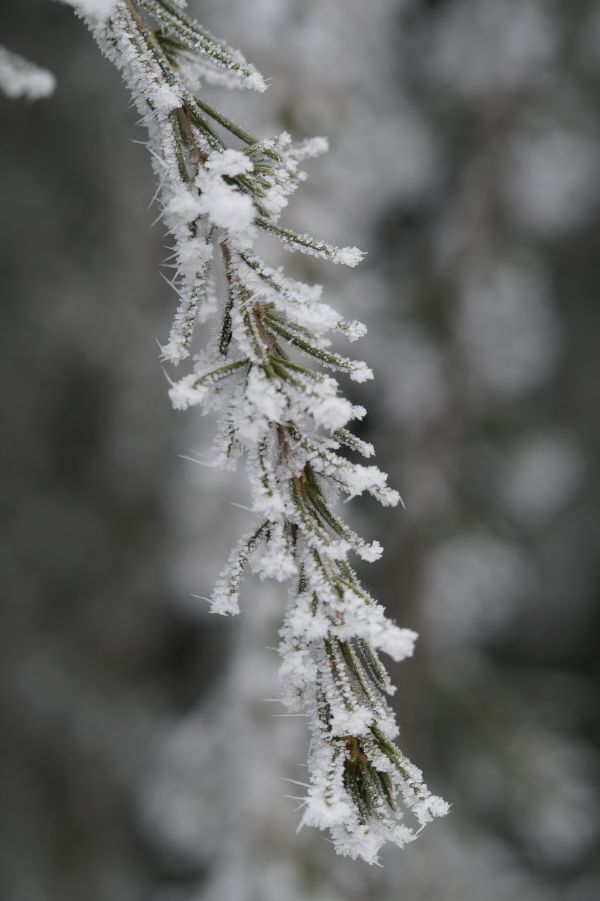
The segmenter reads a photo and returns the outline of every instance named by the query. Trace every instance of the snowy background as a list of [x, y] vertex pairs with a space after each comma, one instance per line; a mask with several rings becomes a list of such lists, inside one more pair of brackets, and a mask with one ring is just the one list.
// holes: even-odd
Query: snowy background
[[370, 411], [360, 434], [377, 445], [377, 461], [406, 499], [407, 513], [357, 501], [353, 514], [359, 529], [385, 543], [384, 559], [363, 575], [400, 623], [421, 632], [416, 658], [393, 669], [403, 748], [424, 768], [430, 786], [454, 804], [451, 818], [431, 826], [415, 846], [385, 855], [383, 870], [336, 858], [321, 834], [293, 832], [297, 821], [283, 776], [299, 779], [307, 745], [303, 721], [276, 717], [277, 660], [272, 651], [284, 601], [277, 587], [251, 586], [239, 621], [210, 619], [190, 594], [205, 594], [244, 523], [244, 480], [210, 476], [177, 456], [210, 444], [209, 422], [170, 411], [155, 342], [167, 335], [174, 300], [159, 274], [164, 239], [149, 204], [155, 190], [142, 138], [118, 78], [66, 7], [43, 0], [5, 0], [0, 11], [0, 41], [56, 73], [56, 96], [34, 105], [0, 99], [0, 268], [4, 318], [0, 357], [2, 512], [0, 662], [0, 896], [16, 901], [199, 901], [594, 901], [600, 896], [599, 589], [600, 311], [600, 2], [561, 4], [538, 0], [195, 0], [189, 3], [203, 23], [241, 48], [272, 81], [266, 96], [210, 93], [219, 106], [256, 132], [329, 135], [332, 153], [310, 165], [311, 177], [286, 214], [286, 224], [368, 250], [367, 264], [350, 274], [310, 259], [294, 263], [304, 278], [324, 282], [337, 307], [368, 322], [361, 351], [375, 371], [376, 383], [351, 389]]

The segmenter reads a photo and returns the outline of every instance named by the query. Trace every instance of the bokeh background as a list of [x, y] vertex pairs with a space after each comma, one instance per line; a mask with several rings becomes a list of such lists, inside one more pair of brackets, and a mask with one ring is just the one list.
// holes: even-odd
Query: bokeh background
[[351, 388], [370, 413], [361, 429], [406, 500], [407, 511], [383, 511], [368, 502], [353, 504], [355, 525], [384, 541], [386, 554], [364, 577], [398, 622], [422, 633], [415, 659], [393, 668], [404, 750], [425, 770], [430, 787], [453, 803], [452, 816], [429, 827], [413, 847], [384, 854], [382, 870], [338, 858], [320, 833], [294, 833], [298, 817], [282, 777], [301, 778], [307, 740], [303, 720], [278, 717], [275, 642], [284, 599], [279, 588], [248, 581], [244, 611], [237, 621], [211, 619], [193, 594], [205, 595], [246, 519], [244, 478], [221, 478], [179, 457], [211, 444], [211, 421], [170, 411], [155, 341], [167, 335], [174, 298], [158, 273], [165, 251], [143, 137], [118, 78], [69, 9], [49, 0], [4, 0], [0, 9], [0, 41], [52, 70], [59, 80], [55, 97], [33, 105], [0, 99], [0, 263], [3, 321], [0, 356], [2, 542], [0, 546], [0, 897], [16, 901], [594, 901], [600, 897], [599, 651], [600, 533], [598, 458], [600, 439], [600, 2], [526, 0], [189, 0], [204, 24], [242, 49], [272, 81], [266, 96], [210, 91], [217, 105], [258, 133], [327, 134], [333, 147], [328, 157], [310, 164], [310, 178], [286, 214], [286, 223], [368, 251], [367, 263], [350, 274], [310, 259], [287, 260], [304, 278], [325, 283], [332, 304], [369, 323], [369, 335], [358, 348], [377, 372], [375, 385]]

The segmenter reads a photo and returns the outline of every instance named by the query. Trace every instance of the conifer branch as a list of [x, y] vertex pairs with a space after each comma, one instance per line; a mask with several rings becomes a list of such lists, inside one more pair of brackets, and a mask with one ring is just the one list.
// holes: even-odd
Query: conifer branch
[[[258, 576], [290, 583], [289, 601], [281, 632], [281, 670], [285, 699], [290, 711], [308, 713], [311, 732], [309, 763], [310, 782], [301, 823], [330, 830], [337, 852], [375, 862], [386, 840], [401, 846], [417, 837], [415, 829], [401, 821], [403, 807], [411, 812], [420, 826], [447, 812], [447, 804], [429, 792], [420, 773], [393, 743], [399, 729], [385, 696], [394, 690], [378, 655], [381, 651], [399, 662], [412, 654], [416, 633], [396, 626], [363, 588], [348, 562], [350, 552], [372, 561], [382, 552], [378, 543], [367, 544], [340, 519], [334, 508], [336, 498], [368, 492], [383, 504], [396, 505], [400, 499], [378, 468], [350, 462], [340, 452], [342, 445], [369, 458], [374, 449], [351, 434], [346, 425], [366, 412], [340, 395], [337, 380], [309, 364], [314, 363], [361, 381], [373, 375], [365, 364], [329, 351], [327, 333], [337, 329], [353, 341], [365, 332], [360, 323], [348, 323], [321, 300], [321, 288], [296, 282], [264, 262], [252, 249], [260, 232], [267, 233], [288, 249], [354, 267], [363, 255], [355, 248], [336, 248], [320, 240], [279, 226], [278, 218], [303, 177], [298, 162], [322, 152], [326, 143], [320, 138], [294, 145], [286, 133], [267, 140], [256, 138], [198, 96], [204, 81], [264, 91], [264, 79], [243, 57], [189, 18], [178, 0], [114, 0], [109, 17], [84, 16], [102, 50], [120, 70], [149, 132], [152, 160], [161, 188], [162, 217], [173, 241], [174, 285], [181, 299], [162, 359], [176, 366], [192, 353], [198, 324], [216, 318], [214, 334], [196, 358], [191, 372], [172, 384], [169, 394], [177, 410], [197, 405], [217, 412], [220, 420], [214, 463], [222, 466], [241, 456], [245, 458], [256, 524], [233, 550], [211, 596], [211, 610], [223, 614], [237, 613], [243, 572], [248, 565]], [[223, 267], [227, 286], [226, 298], [217, 297], [212, 273]], [[292, 349], [310, 360], [305, 366], [290, 357]]]

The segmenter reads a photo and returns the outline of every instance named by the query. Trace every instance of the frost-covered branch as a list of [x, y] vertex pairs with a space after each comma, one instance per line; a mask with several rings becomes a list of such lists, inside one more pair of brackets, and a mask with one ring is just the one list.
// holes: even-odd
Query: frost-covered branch
[[[365, 364], [330, 351], [330, 333], [337, 330], [352, 342], [366, 331], [359, 322], [348, 322], [321, 300], [321, 288], [297, 282], [262, 260], [254, 250], [257, 238], [266, 232], [290, 250], [355, 267], [363, 255], [355, 248], [339, 248], [279, 225], [279, 217], [304, 176], [298, 164], [327, 148], [323, 138], [295, 144], [286, 133], [267, 140], [255, 138], [200, 97], [202, 82], [264, 91], [264, 78], [240, 54], [189, 18], [178, 0], [118, 0], [112, 3], [74, 0], [108, 58], [120, 69], [149, 133], [149, 147], [160, 190], [163, 219], [173, 241], [173, 282], [180, 300], [169, 338], [162, 350], [163, 361], [176, 366], [192, 356], [192, 371], [172, 383], [169, 394], [176, 410], [195, 406], [217, 414], [219, 424], [212, 463], [228, 468], [244, 457], [256, 523], [234, 549], [210, 599], [213, 613], [238, 613], [240, 584], [247, 566], [261, 577], [290, 583], [288, 607], [281, 633], [282, 681], [289, 710], [308, 714], [311, 731], [308, 784], [301, 823], [330, 830], [338, 852], [374, 862], [386, 840], [401, 846], [415, 838], [415, 830], [401, 821], [403, 808], [410, 810], [420, 826], [447, 812], [447, 803], [429, 793], [420, 773], [393, 743], [399, 730], [385, 696], [394, 692], [379, 655], [384, 652], [398, 662], [412, 654], [416, 633], [396, 626], [361, 585], [347, 558], [352, 552], [369, 562], [380, 557], [381, 546], [364, 541], [336, 514], [336, 499], [368, 493], [384, 505], [397, 505], [399, 498], [379, 468], [350, 461], [341, 448], [372, 456], [372, 447], [353, 436], [346, 426], [366, 412], [341, 396], [335, 374], [342, 372], [359, 383], [373, 376]], [[215, 323], [201, 351], [196, 350], [197, 326], [211, 320]], [[227, 288], [223, 299], [214, 286], [222, 280]]]

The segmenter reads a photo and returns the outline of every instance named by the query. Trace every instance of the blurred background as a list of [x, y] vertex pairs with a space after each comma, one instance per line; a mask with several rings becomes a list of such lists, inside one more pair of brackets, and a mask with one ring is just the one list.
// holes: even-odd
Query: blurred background
[[353, 504], [354, 525], [385, 543], [384, 559], [362, 575], [399, 623], [421, 632], [415, 659], [392, 668], [403, 748], [453, 806], [450, 818], [430, 826], [413, 847], [384, 854], [382, 870], [336, 857], [321, 833], [294, 830], [298, 820], [285, 778], [301, 778], [308, 740], [302, 720], [277, 717], [277, 659], [273, 650], [285, 598], [280, 587], [248, 582], [242, 616], [235, 621], [210, 618], [192, 594], [206, 595], [246, 519], [244, 478], [221, 478], [179, 457], [212, 442], [211, 421], [170, 411], [155, 341], [167, 335], [175, 299], [159, 274], [166, 241], [150, 203], [155, 190], [141, 130], [117, 76], [67, 7], [44, 0], [4, 0], [0, 10], [0, 41], [56, 73], [57, 94], [35, 105], [0, 98], [0, 264], [3, 316], [0, 357], [2, 543], [0, 547], [0, 897], [16, 901], [591, 901], [600, 898], [599, 652], [600, 532], [598, 457], [600, 438], [600, 1], [518, 0], [189, 0], [201, 22], [242, 49], [272, 83], [266, 96], [208, 91], [218, 106], [259, 134], [329, 135], [332, 153], [310, 165], [310, 178], [286, 213], [285, 224], [369, 251], [365, 265], [350, 274], [309, 258], [284, 260], [304, 279], [323, 282], [334, 306], [367, 322], [370, 334], [355, 349], [376, 371], [374, 386], [352, 386], [352, 398], [370, 409], [360, 434], [377, 445], [377, 461], [405, 497], [407, 512], [383, 510], [368, 501]]

